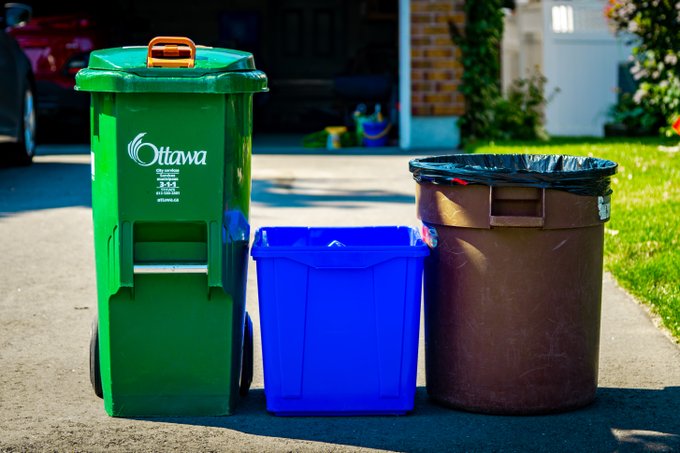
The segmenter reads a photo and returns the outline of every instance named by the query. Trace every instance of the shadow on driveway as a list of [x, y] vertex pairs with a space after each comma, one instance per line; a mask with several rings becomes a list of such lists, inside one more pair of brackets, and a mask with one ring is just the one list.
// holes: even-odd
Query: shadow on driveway
[[[252, 198], [253, 203], [261, 203], [267, 206], [282, 208], [298, 208], [303, 207], [326, 206], [332, 202], [334, 208], [346, 209], [360, 207], [366, 203], [386, 203], [413, 204], [415, 200], [414, 195], [407, 195], [402, 193], [382, 190], [367, 190], [343, 188], [329, 189], [328, 181], [320, 179], [293, 179], [280, 178], [271, 180], [253, 179]], [[334, 184], [349, 186], [348, 181], [333, 180]]]
[[79, 206], [86, 207], [91, 207], [91, 179], [89, 163], [69, 162], [44, 162], [38, 161], [27, 167], [0, 168], [0, 217], [26, 211]]
[[[76, 206], [91, 207], [91, 171], [89, 163], [68, 162], [69, 157], [59, 146], [43, 147], [41, 155], [48, 156], [56, 151], [59, 161], [48, 161], [38, 160], [28, 167], [16, 167], [0, 168], [0, 217], [20, 212]], [[414, 204], [414, 195], [384, 190], [371, 190], [351, 189], [352, 181], [334, 181], [338, 188], [329, 188], [328, 181], [321, 179], [303, 179], [289, 180], [281, 178], [271, 180], [253, 179], [252, 202], [274, 207], [296, 208], [333, 205], [337, 209], [349, 209], [363, 207], [367, 203], [381, 203]], [[69, 147], [69, 154], [84, 154], [80, 148]]]
[[252, 390], [248, 398], [237, 408], [236, 415], [229, 417], [173, 418], [152, 419], [159, 422], [224, 428], [255, 435], [400, 451], [569, 451], [678, 451], [680, 447], [680, 421], [677, 416], [680, 405], [680, 387], [669, 387], [661, 390], [643, 389], [599, 388], [596, 403], [580, 410], [560, 414], [537, 416], [499, 416], [468, 413], [441, 407], [430, 402], [424, 388], [418, 388], [415, 411], [410, 415], [399, 417], [276, 417], [265, 412], [265, 398], [262, 390]]

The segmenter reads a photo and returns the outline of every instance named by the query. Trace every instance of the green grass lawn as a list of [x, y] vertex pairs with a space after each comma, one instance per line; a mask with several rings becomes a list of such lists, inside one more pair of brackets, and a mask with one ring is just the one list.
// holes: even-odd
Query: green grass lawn
[[619, 163], [618, 174], [612, 178], [612, 208], [611, 221], [605, 225], [605, 266], [625, 289], [650, 306], [675, 337], [680, 341], [680, 248], [678, 242], [680, 231], [680, 152], [668, 152], [657, 149], [660, 144], [670, 145], [675, 144], [651, 139], [602, 139], [554, 139], [547, 142], [502, 142], [478, 144], [466, 147], [468, 151], [476, 153], [532, 153], [577, 155], [599, 157]]

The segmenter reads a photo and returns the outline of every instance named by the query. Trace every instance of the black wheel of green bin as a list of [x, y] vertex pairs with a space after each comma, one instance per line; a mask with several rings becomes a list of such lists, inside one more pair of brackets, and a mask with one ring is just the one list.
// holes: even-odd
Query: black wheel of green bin
[[103, 394], [101, 376], [99, 350], [98, 318], [95, 317], [92, 324], [90, 342], [90, 358], [89, 362], [90, 372], [90, 381], [95, 394], [98, 398], [103, 398]]
[[239, 392], [242, 397], [247, 396], [253, 379], [253, 364], [254, 360], [253, 355], [253, 325], [250, 317], [247, 312], [245, 318], [242, 356], [241, 369], [241, 376]]

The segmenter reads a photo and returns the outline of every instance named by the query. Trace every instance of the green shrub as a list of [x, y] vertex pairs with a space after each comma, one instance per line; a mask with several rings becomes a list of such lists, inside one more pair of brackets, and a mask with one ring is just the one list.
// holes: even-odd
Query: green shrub
[[493, 108], [492, 113], [495, 125], [495, 132], [491, 138], [498, 139], [533, 140], [548, 140], [548, 135], [544, 127], [545, 121], [544, 108], [547, 103], [545, 93], [546, 77], [537, 72], [527, 78], [515, 80], [504, 97], [497, 100]]
[[537, 72], [525, 79], [516, 80], [503, 98], [501, 94], [500, 85], [500, 43], [502, 38], [504, 14], [502, 8], [508, 2], [501, 0], [489, 0], [487, 1], [465, 1], [466, 26], [462, 31], [453, 22], [449, 23], [452, 39], [461, 48], [463, 69], [460, 90], [465, 97], [466, 110], [459, 120], [459, 126], [463, 143], [468, 143], [478, 140], [510, 139], [541, 140], [548, 138], [544, 125], [543, 109], [547, 101], [544, 93], [546, 78]]
[[452, 40], [461, 49], [463, 71], [460, 88], [461, 93], [465, 96], [466, 108], [458, 123], [463, 141], [470, 141], [492, 137], [496, 128], [494, 122], [493, 107], [500, 97], [500, 55], [499, 50], [503, 32], [503, 21], [504, 15], [502, 8], [504, 2], [500, 0], [486, 0], [484, 1], [466, 1], [464, 5], [466, 19], [465, 28], [460, 30], [453, 21], [449, 23]]
[[644, 110], [647, 123], [654, 123], [656, 128], [667, 135], [673, 134], [670, 125], [680, 111], [680, 80], [678, 72], [680, 68], [680, 53], [678, 45], [680, 41], [680, 3], [676, 0], [610, 0], [605, 13], [620, 34], [636, 37], [632, 41], [635, 45], [633, 52], [634, 63], [631, 69], [634, 78], [639, 81], [639, 87], [633, 98], [634, 102]]
[[627, 136], [638, 136], [653, 135], [657, 133], [659, 129], [663, 124], [658, 115], [650, 111], [635, 101], [632, 94], [628, 93], [624, 93], [619, 98], [618, 103], [611, 108], [609, 115], [613, 124], [623, 126]]

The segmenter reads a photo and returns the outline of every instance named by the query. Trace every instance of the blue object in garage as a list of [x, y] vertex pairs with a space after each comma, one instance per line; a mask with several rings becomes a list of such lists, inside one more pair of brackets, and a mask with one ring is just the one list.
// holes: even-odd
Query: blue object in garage
[[363, 146], [368, 147], [379, 147], [386, 146], [387, 142], [387, 135], [391, 128], [391, 124], [386, 121], [365, 121], [363, 124], [364, 137], [363, 135]]
[[415, 395], [423, 258], [430, 252], [413, 227], [382, 227], [313, 228], [301, 227], [263, 227], [257, 231], [251, 255], [257, 262], [258, 287], [267, 410], [277, 415], [310, 415], [403, 414], [413, 409]]

